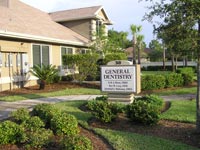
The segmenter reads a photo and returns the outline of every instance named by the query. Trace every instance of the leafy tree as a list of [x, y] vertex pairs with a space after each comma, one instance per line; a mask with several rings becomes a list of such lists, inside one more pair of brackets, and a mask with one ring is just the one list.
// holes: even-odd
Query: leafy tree
[[63, 58], [63, 64], [66, 65], [73, 66], [75, 67], [73, 68], [78, 70], [78, 73], [74, 71], [73, 75], [75, 80], [79, 81], [81, 84], [87, 77], [94, 78], [95, 78], [97, 71], [97, 61], [99, 56], [93, 53], [87, 53], [89, 54], [84, 54], [68, 55], [64, 55]]
[[[149, 7], [151, 11], [146, 15], [146, 19], [151, 20], [154, 18], [152, 17], [158, 16], [163, 19], [163, 23], [160, 24], [154, 29], [158, 31], [156, 32], [161, 32], [166, 33], [163, 35], [168, 35], [173, 38], [171, 40], [165, 36], [164, 37], [168, 40], [164, 40], [166, 41], [168, 46], [173, 47], [178, 47], [179, 49], [178, 53], [179, 52], [183, 50], [182, 48], [186, 49], [187, 50], [186, 48], [190, 47], [192, 48], [188, 50], [196, 51], [197, 53], [197, 77], [198, 81], [197, 90], [197, 97], [196, 101], [197, 111], [197, 119], [196, 124], [197, 128], [197, 132], [200, 132], [200, 12], [200, 1], [198, 0], [174, 0], [169, 2], [165, 0], [161, 0], [160, 3], [156, 2], [157, 3], [153, 3], [153, 6]], [[148, 1], [154, 1], [152, 0], [145, 0]]]
[[152, 40], [149, 44], [149, 48], [153, 51], [149, 53], [150, 61], [161, 61], [163, 58], [163, 50], [162, 46], [163, 48], [162, 44], [160, 44], [158, 40]]
[[52, 83], [57, 76], [58, 78], [58, 69], [57, 71], [56, 66], [49, 65], [45, 65], [43, 63], [41, 67], [41, 65], [34, 65], [30, 71], [32, 74], [38, 78], [39, 78], [40, 82], [39, 83], [40, 87], [39, 88], [40, 90], [45, 88], [46, 83]]
[[127, 35], [128, 37], [128, 32], [119, 31], [121, 32], [116, 31], [113, 29], [112, 29], [108, 31], [108, 39], [110, 43], [114, 46], [114, 44], [117, 48], [118, 46], [118, 49], [124, 49], [130, 47], [132, 45], [130, 40], [128, 40]]

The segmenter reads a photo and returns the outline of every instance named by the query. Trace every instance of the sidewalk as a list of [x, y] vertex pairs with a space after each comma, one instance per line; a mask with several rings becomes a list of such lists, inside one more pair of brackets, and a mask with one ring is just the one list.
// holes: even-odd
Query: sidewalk
[[38, 104], [45, 103], [51, 103], [53, 104], [59, 102], [67, 101], [82, 100], [90, 100], [94, 99], [100, 95], [69, 95], [71, 96], [67, 96], [51, 97], [45, 98], [31, 99], [19, 101], [13, 102], [0, 102], [0, 120], [1, 120], [5, 119], [9, 117], [10, 112], [14, 111], [20, 108], [26, 108], [30, 109], [34, 106]]
[[[31, 99], [14, 102], [1, 102], [0, 100], [0, 120], [2, 120], [8, 118], [10, 113], [11, 112], [20, 108], [26, 108], [30, 109], [34, 106], [38, 104], [45, 103], [50, 103], [54, 104], [55, 103], [67, 101], [82, 100], [91, 100], [101, 95], [69, 95], [71, 96], [67, 96], [51, 97], [45, 98]], [[197, 98], [196, 97], [196, 96], [191, 94], [188, 94], [184, 95], [177, 95], [161, 96], [165, 101], [180, 100], [189, 100]]]

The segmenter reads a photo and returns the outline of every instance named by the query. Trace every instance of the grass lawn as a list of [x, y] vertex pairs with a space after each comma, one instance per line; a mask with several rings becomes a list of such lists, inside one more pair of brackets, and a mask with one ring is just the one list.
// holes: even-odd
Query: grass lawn
[[112, 130], [98, 129], [96, 127], [95, 131], [100, 134], [107, 139], [108, 139], [109, 143], [111, 143], [115, 149], [120, 150], [197, 150], [197, 148], [194, 148], [190, 146], [177, 142], [172, 141], [159, 138], [151, 136], [146, 136], [138, 134], [126, 132], [116, 131]]
[[[94, 128], [93, 130], [97, 133], [101, 135], [106, 138], [113, 147], [118, 150], [167, 150], [171, 149], [176, 150], [197, 150], [197, 148], [192, 147], [182, 143], [163, 139], [151, 136], [146, 136], [133, 133], [105, 129]], [[89, 127], [87, 123], [87, 120], [91, 117], [91, 113], [87, 113], [80, 110], [79, 108], [83, 103], [84, 105], [85, 101], [72, 101], [68, 102], [63, 102], [55, 104], [57, 107], [66, 112], [72, 114], [76, 116], [80, 123], [86, 127]], [[183, 110], [179, 110], [177, 111], [181, 111]]]
[[31, 99], [40, 98], [51, 97], [67, 95], [90, 95], [95, 94], [93, 95], [98, 95], [102, 94], [100, 90], [99, 89], [83, 88], [72, 88], [70, 89], [66, 88], [68, 89], [53, 92], [43, 93], [38, 93], [26, 94], [16, 95], [0, 97], [0, 101], [5, 101], [10, 102], [22, 100]]
[[188, 122], [195, 123], [196, 119], [196, 101], [194, 100], [190, 101], [173, 101], [171, 102], [171, 106], [169, 110], [162, 114], [161, 117], [162, 119], [175, 120], [173, 121]]
[[162, 96], [160, 95], [177, 95], [192, 94], [196, 94], [197, 92], [197, 88], [195, 87], [189, 87], [191, 88], [184, 87], [186, 88], [182, 87], [184, 88], [180, 87], [182, 88], [173, 89], [169, 90], [165, 89], [154, 93], [154, 94]]

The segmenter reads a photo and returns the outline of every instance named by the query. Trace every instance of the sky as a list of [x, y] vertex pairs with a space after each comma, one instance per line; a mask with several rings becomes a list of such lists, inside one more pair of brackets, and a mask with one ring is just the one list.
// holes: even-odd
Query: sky
[[52, 12], [62, 10], [85, 7], [96, 6], [102, 5], [106, 13], [109, 18], [113, 23], [113, 25], [109, 26], [109, 29], [113, 29], [117, 31], [120, 31], [129, 32], [129, 39], [131, 39], [131, 35], [130, 26], [132, 24], [137, 25], [141, 25], [142, 27], [142, 31], [140, 34], [144, 35], [144, 40], [148, 47], [149, 42], [153, 39], [154, 39], [153, 30], [153, 25], [150, 23], [146, 21], [142, 21], [143, 17], [146, 14], [144, 13], [150, 11], [146, 8], [149, 4], [150, 3], [144, 1], [142, 2], [138, 2], [138, 0], [21, 0], [21, 1], [34, 7], [46, 12]]

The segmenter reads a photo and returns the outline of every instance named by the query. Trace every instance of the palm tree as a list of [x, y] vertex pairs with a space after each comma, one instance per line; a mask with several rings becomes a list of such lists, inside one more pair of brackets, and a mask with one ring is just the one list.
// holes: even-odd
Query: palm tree
[[141, 63], [140, 57], [141, 51], [144, 47], [143, 41], [144, 39], [144, 35], [138, 35], [137, 38], [137, 42], [138, 56], [138, 64], [142, 64]]
[[136, 49], [137, 37], [138, 31], [139, 33], [142, 29], [142, 27], [140, 24], [139, 26], [132, 24], [130, 27], [132, 35], [133, 35], [133, 64], [136, 64]]
[[56, 66], [49, 65], [45, 65], [43, 63], [41, 67], [41, 65], [34, 65], [30, 71], [32, 74], [38, 78], [39, 78], [40, 82], [39, 83], [40, 87], [39, 88], [40, 90], [45, 88], [46, 83], [52, 83], [55, 77], [58, 76], [58, 69], [57, 71]]

